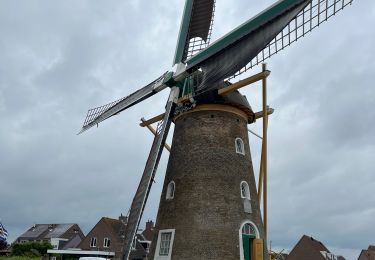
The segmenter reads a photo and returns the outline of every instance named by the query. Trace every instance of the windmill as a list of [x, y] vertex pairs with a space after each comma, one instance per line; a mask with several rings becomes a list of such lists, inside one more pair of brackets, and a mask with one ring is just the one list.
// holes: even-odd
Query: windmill
[[[175, 131], [156, 223], [156, 233], [152, 244], [151, 255], [152, 259], [247, 259], [262, 259], [269, 256], [265, 244], [266, 239], [266, 223], [262, 222], [259, 204], [259, 194], [256, 189], [247, 135], [247, 124], [255, 121], [257, 114], [253, 112], [246, 98], [239, 93], [238, 89], [259, 80], [264, 82], [269, 73], [263, 65], [263, 72], [233, 84], [229, 81], [264, 61], [299, 39], [352, 3], [352, 0], [280, 0], [213, 43], [210, 42], [215, 6], [215, 0], [186, 0], [173, 63], [173, 69], [130, 95], [103, 106], [89, 110], [80, 133], [167, 88], [171, 89], [165, 108], [165, 113], [142, 123], [146, 125], [159, 121], [146, 165], [130, 209], [124, 244], [124, 259], [128, 259], [132, 244], [146, 204], [171, 123], [175, 122]], [[264, 117], [263, 126], [266, 131], [268, 110], [264, 98], [263, 109], [258, 117]]]

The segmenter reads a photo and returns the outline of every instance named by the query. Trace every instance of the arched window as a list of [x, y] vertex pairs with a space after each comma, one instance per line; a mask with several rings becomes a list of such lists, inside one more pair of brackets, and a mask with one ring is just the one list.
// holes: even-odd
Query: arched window
[[241, 198], [247, 199], [250, 200], [250, 192], [248, 183], [246, 181], [242, 181], [241, 184]]
[[175, 188], [175, 183], [176, 182], [172, 181], [168, 184], [166, 195], [166, 199], [169, 200], [170, 200], [174, 198]]
[[245, 155], [244, 143], [242, 139], [241, 138], [237, 138], [236, 137], [235, 142], [236, 153], [240, 154]]
[[255, 238], [257, 234], [255, 227], [250, 223], [245, 223], [243, 226], [242, 230], [242, 234], [251, 235], [253, 235]]

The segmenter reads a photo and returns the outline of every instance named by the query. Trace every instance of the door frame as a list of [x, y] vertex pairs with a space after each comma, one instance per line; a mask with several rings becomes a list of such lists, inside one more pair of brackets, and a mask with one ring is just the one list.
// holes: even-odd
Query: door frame
[[260, 237], [259, 231], [257, 227], [254, 222], [253, 222], [249, 220], [244, 220], [240, 226], [239, 233], [239, 242], [240, 256], [240, 260], [245, 260], [244, 257], [243, 247], [242, 230], [245, 224], [250, 224], [254, 226], [256, 234], [255, 237], [257, 239], [261, 238]]

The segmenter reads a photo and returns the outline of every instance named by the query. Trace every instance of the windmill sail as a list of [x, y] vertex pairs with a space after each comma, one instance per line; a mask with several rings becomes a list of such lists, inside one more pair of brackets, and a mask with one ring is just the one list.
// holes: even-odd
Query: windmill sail
[[80, 132], [81, 133], [96, 125], [112, 116], [117, 114], [130, 107], [144, 100], [162, 90], [167, 86], [162, 83], [169, 72], [166, 72], [156, 80], [142, 88], [131, 94], [127, 96], [115, 101], [102, 106], [91, 109], [88, 110], [84, 123]]
[[211, 88], [216, 88], [217, 83], [229, 77], [242, 68], [250, 61], [274, 38], [278, 35], [280, 31], [304, 9], [312, 0], [281, 0], [243, 24], [208, 47], [187, 61], [187, 70], [193, 70], [198, 68], [202, 68], [204, 74], [202, 83], [198, 87], [198, 91], [205, 91]]
[[183, 62], [197, 52], [207, 47], [210, 40], [215, 8], [215, 0], [186, 0], [177, 44], [176, 51], [173, 64], [176, 64], [180, 62]]
[[351, 5], [353, 0], [313, 0], [305, 9], [298, 14], [270, 43], [255, 57], [244, 67], [233, 75], [229, 77], [229, 79], [233, 78], [243, 73], [274, 55], [304, 36], [335, 15], [349, 5]]
[[153, 181], [168, 133], [176, 104], [180, 88], [174, 87], [171, 92], [169, 99], [166, 106], [166, 111], [163, 120], [159, 124], [157, 128], [157, 132], [154, 139], [151, 150], [149, 154], [143, 174], [135, 195], [131, 206], [127, 226], [125, 231], [124, 254], [123, 259], [127, 260], [129, 256], [134, 237], [136, 234], [143, 212], [147, 200]]

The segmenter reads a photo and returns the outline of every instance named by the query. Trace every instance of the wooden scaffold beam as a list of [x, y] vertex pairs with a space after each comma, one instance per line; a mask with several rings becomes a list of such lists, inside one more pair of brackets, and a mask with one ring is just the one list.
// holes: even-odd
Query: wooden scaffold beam
[[[145, 127], [146, 126], [150, 131], [152, 133], [156, 136], [156, 130], [150, 125], [152, 124], [146, 124], [144, 123], [146, 123], [146, 120], [143, 118], [141, 118], [142, 123], [140, 125], [142, 126], [143, 123]], [[167, 149], [170, 153], [171, 149], [170, 144], [169, 146], [166, 142], [164, 145], [165, 149]], [[158, 121], [162, 120], [160, 119], [161, 120], [156, 120]]]

